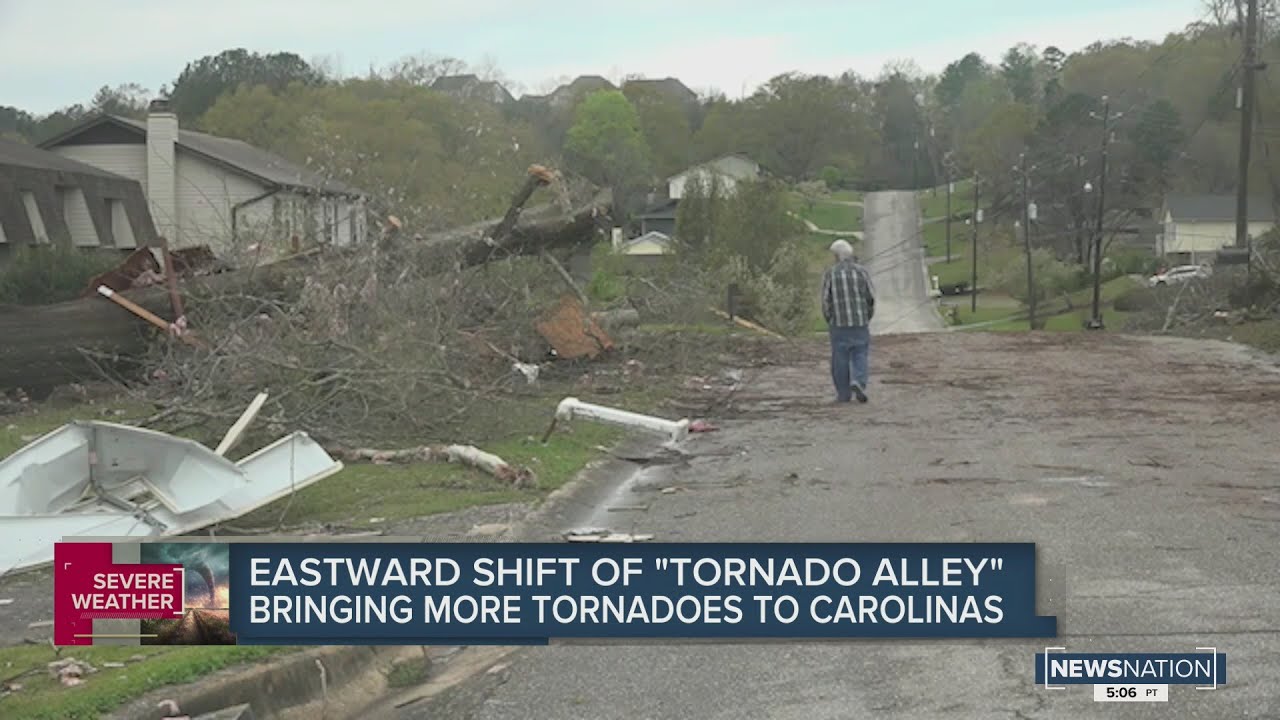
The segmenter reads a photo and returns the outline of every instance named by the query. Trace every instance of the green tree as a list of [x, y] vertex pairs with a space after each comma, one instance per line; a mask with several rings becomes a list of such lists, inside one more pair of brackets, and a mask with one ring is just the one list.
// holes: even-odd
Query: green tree
[[790, 73], [774, 77], [746, 102], [754, 112], [748, 115], [759, 121], [758, 131], [763, 141], [754, 151], [762, 162], [784, 177], [797, 181], [812, 177], [838, 153], [848, 148], [854, 141], [861, 126], [851, 107], [852, 97], [848, 89], [825, 76]]
[[1138, 166], [1136, 170], [1140, 181], [1151, 191], [1162, 193], [1167, 189], [1174, 160], [1180, 152], [1180, 148], [1186, 137], [1181, 127], [1181, 120], [1175, 107], [1166, 100], [1159, 100], [1146, 107], [1132, 132], [1137, 154]]
[[226, 50], [216, 55], [205, 56], [188, 64], [174, 82], [170, 95], [171, 106], [183, 121], [197, 120], [224, 94], [245, 85], [251, 86], [264, 85], [277, 92], [296, 82], [308, 85], [321, 84], [325, 79], [322, 74], [296, 54], [285, 52], [263, 55], [239, 48]]
[[650, 152], [641, 129], [639, 117], [636, 110], [620, 90], [605, 90], [590, 94], [579, 105], [574, 115], [574, 122], [567, 132], [564, 152], [569, 167], [597, 183], [613, 189], [615, 205], [620, 205], [624, 213], [630, 209], [638, 189], [650, 176]]
[[1001, 74], [1014, 99], [1025, 104], [1033, 104], [1038, 96], [1040, 68], [1038, 54], [1033, 46], [1021, 44], [1008, 49], [1003, 56], [1000, 68]]
[[984, 79], [990, 75], [991, 69], [982, 56], [976, 53], [969, 53], [962, 58], [947, 65], [938, 80], [934, 88], [934, 94], [938, 101], [944, 108], [951, 109], [958, 104], [964, 91], [969, 84]]
[[622, 91], [636, 109], [644, 139], [651, 150], [654, 169], [660, 177], [668, 177], [688, 167], [693, 162], [693, 136], [689, 123], [689, 113], [682, 103], [652, 87], [629, 82]]
[[215, 134], [242, 139], [374, 194], [381, 202], [394, 207], [396, 215], [416, 228], [448, 227], [497, 216], [507, 207], [513, 189], [529, 165], [546, 156], [529, 126], [508, 119], [497, 109], [481, 103], [462, 103], [409, 82], [384, 80], [375, 77], [322, 85], [294, 84], [277, 93], [265, 86], [243, 87], [220, 98], [204, 117], [204, 126]]
[[128, 117], [137, 118], [145, 117], [150, 99], [150, 92], [137, 83], [127, 83], [114, 87], [104, 86], [98, 90], [91, 102], [92, 109], [97, 112]]

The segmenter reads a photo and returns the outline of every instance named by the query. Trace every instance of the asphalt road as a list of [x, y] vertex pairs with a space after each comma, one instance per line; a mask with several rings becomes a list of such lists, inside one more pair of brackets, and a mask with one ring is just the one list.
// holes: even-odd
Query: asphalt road
[[[685, 646], [550, 647], [519, 650], [498, 684], [447, 716], [482, 720], [656, 718], [1254, 718], [1280, 715], [1280, 489], [1276, 482], [1274, 439], [1280, 430], [1280, 374], [1232, 346], [1187, 340], [1126, 338], [1116, 335], [935, 333], [882, 338], [874, 359], [872, 404], [836, 407], [826, 404], [825, 349], [817, 342], [805, 358], [755, 377], [720, 418], [721, 432], [695, 436], [689, 443], [690, 462], [598, 499], [594, 511], [551, 520], [540, 540], [593, 516], [612, 518], [615, 530], [652, 533], [661, 541], [1033, 541], [1040, 548], [1041, 613], [1059, 615], [1057, 642], [1011, 641]], [[1079, 651], [1178, 652], [1211, 645], [1227, 653], [1229, 685], [1212, 693], [1174, 686], [1169, 704], [1095, 703], [1089, 686], [1049, 692], [1034, 685], [1033, 654], [1048, 643]], [[606, 505], [650, 504], [646, 512], [607, 512]], [[400, 718], [427, 718], [409, 706]]]
[[[519, 650], [500, 676], [449, 706], [448, 717], [480, 720], [698, 718], [818, 719], [823, 718], [1243, 718], [1280, 716], [1280, 499], [1273, 439], [1280, 430], [1280, 371], [1234, 346], [1187, 340], [1080, 334], [901, 333], [941, 327], [927, 297], [914, 195], [877, 192], [866, 201], [867, 250], [879, 295], [869, 405], [830, 406], [825, 346], [817, 341], [797, 358], [754, 377], [717, 418], [722, 431], [691, 438], [688, 464], [650, 469], [630, 481], [595, 490], [532, 533], [530, 540], [555, 540], [567, 528], [604, 525], [621, 532], [651, 533], [660, 541], [981, 541], [1038, 543], [1040, 613], [1058, 615], [1060, 635], [1055, 641], [865, 642], [842, 644], [566, 646]], [[1228, 654], [1229, 685], [1212, 693], [1174, 686], [1169, 704], [1094, 703], [1089, 685], [1051, 692], [1034, 685], [1033, 655], [1048, 643], [1086, 652], [1185, 652], [1212, 645]], [[393, 717], [426, 720], [426, 711], [409, 706]], [[645, 512], [610, 512], [609, 507], [648, 505]]]
[[877, 297], [876, 314], [872, 322], [872, 332], [877, 335], [900, 333], [922, 332], [940, 329], [944, 325], [929, 294], [922, 241], [920, 211], [915, 193], [900, 191], [870, 193], [864, 200], [864, 248], [859, 257], [870, 269]]

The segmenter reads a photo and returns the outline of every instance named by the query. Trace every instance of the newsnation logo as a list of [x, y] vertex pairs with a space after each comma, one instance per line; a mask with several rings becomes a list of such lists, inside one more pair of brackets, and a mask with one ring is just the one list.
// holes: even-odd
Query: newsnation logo
[[1211, 647], [1197, 647], [1195, 653], [1068, 653], [1064, 647], [1049, 647], [1035, 656], [1035, 679], [1045, 690], [1063, 690], [1068, 685], [1090, 684], [1094, 686], [1094, 700], [1104, 702], [1168, 702], [1170, 685], [1192, 685], [1198, 690], [1216, 690], [1226, 683], [1226, 654]]

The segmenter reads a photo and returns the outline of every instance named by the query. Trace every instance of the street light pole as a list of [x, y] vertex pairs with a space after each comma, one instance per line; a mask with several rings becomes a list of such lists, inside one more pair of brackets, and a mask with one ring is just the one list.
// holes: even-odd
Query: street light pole
[[1093, 253], [1093, 283], [1092, 316], [1087, 327], [1091, 329], [1105, 329], [1100, 306], [1100, 290], [1102, 266], [1102, 241], [1104, 230], [1105, 201], [1108, 163], [1109, 129], [1109, 122], [1111, 118], [1109, 100], [1108, 96], [1103, 96], [1102, 131], [1100, 178], [1098, 189], [1098, 201]]
[[971, 216], [972, 229], [972, 243], [971, 248], [972, 264], [970, 292], [971, 296], [971, 311], [976, 313], [978, 286], [978, 226], [981, 220], [982, 212], [979, 206], [979, 190], [980, 178], [975, 172], [974, 179], [974, 195], [973, 212]]
[[952, 194], [952, 183], [949, 165], [946, 170], [946, 216], [945, 221], [946, 243], [946, 262], [950, 263], [952, 258], [951, 253], [951, 234], [952, 206], [951, 202]]
[[1036, 295], [1034, 281], [1032, 248], [1031, 241], [1031, 210], [1029, 194], [1029, 170], [1024, 152], [1020, 156], [1020, 165], [1017, 169], [1022, 175], [1023, 232], [1026, 257], [1026, 266], [1029, 318], [1029, 330], [1035, 330], [1037, 325], [1036, 308]]

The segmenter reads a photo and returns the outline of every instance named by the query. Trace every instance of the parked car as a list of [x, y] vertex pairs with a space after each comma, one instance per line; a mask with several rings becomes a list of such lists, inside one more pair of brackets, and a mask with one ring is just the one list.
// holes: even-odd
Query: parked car
[[1209, 277], [1211, 273], [1210, 267], [1206, 265], [1183, 265], [1159, 271], [1148, 279], [1148, 287], [1156, 287], [1180, 283], [1193, 279], [1204, 279]]

